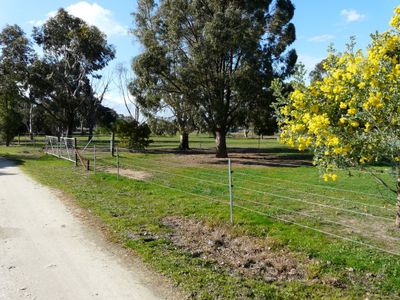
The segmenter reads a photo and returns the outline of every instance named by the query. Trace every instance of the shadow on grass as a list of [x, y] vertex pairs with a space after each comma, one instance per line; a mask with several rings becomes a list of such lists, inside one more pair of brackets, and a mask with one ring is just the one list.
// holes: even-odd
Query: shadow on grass
[[[291, 167], [312, 166], [312, 154], [305, 152], [300, 152], [294, 149], [290, 149], [285, 147], [278, 147], [257, 149], [255, 148], [239, 148], [233, 147], [228, 149], [229, 156], [236, 165], [251, 166], [282, 167]], [[130, 152], [136, 153], [151, 154], [156, 155], [171, 154], [182, 158], [182, 163], [193, 164], [191, 163], [205, 164], [218, 166], [227, 165], [227, 159], [217, 159], [215, 156], [215, 149], [211, 148], [207, 149], [192, 149], [184, 151], [177, 149], [153, 149]]]

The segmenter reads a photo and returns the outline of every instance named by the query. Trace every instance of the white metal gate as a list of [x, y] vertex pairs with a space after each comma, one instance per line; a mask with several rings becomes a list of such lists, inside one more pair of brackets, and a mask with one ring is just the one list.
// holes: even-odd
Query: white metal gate
[[76, 163], [76, 143], [75, 138], [71, 138], [61, 137], [59, 138], [55, 136], [46, 136], [46, 141], [45, 152], [48, 154]]

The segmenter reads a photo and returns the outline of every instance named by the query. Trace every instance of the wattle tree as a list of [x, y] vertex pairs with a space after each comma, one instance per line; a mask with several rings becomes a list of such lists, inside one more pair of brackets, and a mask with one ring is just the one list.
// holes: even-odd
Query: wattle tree
[[[304, 81], [298, 81], [294, 83], [295, 90], [290, 94], [289, 98], [281, 97], [276, 111], [280, 125], [281, 132], [280, 137], [282, 142], [300, 150], [311, 149], [314, 153], [314, 163], [326, 170], [323, 176], [325, 181], [337, 179], [336, 168], [344, 168], [363, 167], [370, 163], [383, 162], [391, 164], [397, 173], [397, 201], [396, 226], [400, 228], [400, 142], [400, 7], [398, 7], [390, 24], [392, 28], [385, 32], [372, 35], [372, 41], [365, 54], [360, 50], [355, 52], [351, 45], [343, 54], [331, 53], [323, 63], [324, 71], [318, 80], [314, 80], [307, 86]], [[276, 88], [279, 92], [279, 83]]]

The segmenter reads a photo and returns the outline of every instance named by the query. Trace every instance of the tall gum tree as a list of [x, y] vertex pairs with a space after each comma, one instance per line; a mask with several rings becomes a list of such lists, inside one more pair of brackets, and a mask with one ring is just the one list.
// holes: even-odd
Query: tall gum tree
[[246, 123], [250, 110], [259, 108], [258, 102], [269, 108], [267, 97], [271, 80], [279, 75], [289, 74], [297, 58], [294, 50], [287, 50], [295, 39], [295, 28], [291, 21], [295, 9], [290, 0], [239, 1], [235, 0], [174, 0], [162, 1], [140, 0], [138, 11], [135, 15], [136, 25], [135, 33], [145, 48], [145, 52], [135, 59], [134, 68], [138, 79], [131, 85], [141, 95], [140, 81], [145, 82], [142, 86], [153, 86], [142, 95], [145, 101], [161, 100], [166, 98], [164, 94], [175, 95], [174, 99], [185, 101], [189, 106], [191, 111], [206, 124], [207, 130], [213, 133], [216, 139], [216, 157], [227, 157], [226, 135], [232, 127]]
[[28, 83], [29, 75], [29, 67], [34, 57], [34, 53], [29, 40], [21, 28], [17, 25], [6, 25], [0, 33], [0, 46], [1, 50], [0, 61], [0, 133], [2, 138], [8, 146], [12, 140], [20, 131], [22, 122], [22, 116], [21, 112], [24, 105], [28, 103], [28, 93], [29, 87]]
[[55, 16], [47, 20], [43, 26], [34, 29], [33, 38], [43, 51], [43, 57], [33, 64], [33, 81], [36, 103], [45, 108], [65, 130], [68, 136], [72, 135], [80, 105], [90, 98], [96, 101], [91, 95], [93, 91], [91, 87], [91, 79], [100, 77], [99, 73], [115, 56], [114, 46], [108, 44], [106, 35], [94, 26], [90, 26], [82, 19], [69, 15], [65, 10], [60, 9]]
[[179, 147], [182, 150], [189, 150], [189, 135], [193, 128], [193, 104], [194, 99], [188, 83], [188, 79], [185, 70], [188, 58], [186, 54], [181, 51], [180, 41], [165, 28], [168, 21], [164, 13], [165, 9], [161, 7], [157, 7], [154, 1], [148, 0], [143, 0], [138, 2], [138, 11], [134, 14], [136, 27], [133, 32], [144, 48], [144, 52], [133, 59], [132, 68], [136, 76], [129, 86], [130, 91], [140, 106], [144, 114], [152, 116], [156, 115], [161, 112], [169, 114], [172, 114], [181, 137]]

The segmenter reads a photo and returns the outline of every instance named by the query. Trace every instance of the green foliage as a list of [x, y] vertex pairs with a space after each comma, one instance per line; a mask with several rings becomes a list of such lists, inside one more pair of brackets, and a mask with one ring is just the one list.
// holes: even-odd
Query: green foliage
[[22, 117], [20, 113], [14, 109], [8, 109], [0, 108], [0, 136], [1, 140], [5, 142], [7, 146], [12, 142], [15, 136], [24, 131], [24, 126], [22, 122]]
[[104, 129], [106, 130], [104, 131], [110, 132], [115, 131], [116, 124], [118, 117], [118, 116], [117, 112], [110, 108], [101, 105], [98, 109], [97, 114], [97, 122], [98, 126]]
[[[152, 0], [143, 0], [138, 2], [138, 11], [135, 15], [136, 25], [135, 33], [145, 48], [144, 53], [135, 58], [133, 65], [137, 78], [131, 85], [131, 91], [142, 105], [147, 107], [162, 106], [163, 102], [173, 107], [176, 114], [182, 112], [184, 120], [189, 120], [184, 114], [195, 113], [193, 120], [201, 119], [200, 125], [217, 136], [217, 155], [224, 158], [227, 154], [225, 137], [231, 128], [245, 124], [257, 117], [261, 128], [270, 124], [269, 104], [273, 101], [270, 84], [274, 78], [285, 78], [291, 74], [297, 58], [296, 51], [287, 49], [295, 39], [295, 28], [291, 22], [294, 12], [294, 8], [290, 0], [271, 0], [245, 2], [212, 0], [202, 1], [188, 0], [161, 1], [157, 3]], [[260, 119], [265, 115], [266, 121]], [[179, 116], [176, 116], [179, 125]]]
[[67, 135], [71, 135], [75, 127], [76, 118], [82, 105], [90, 106], [90, 110], [93, 114], [100, 102], [96, 97], [91, 84], [91, 79], [102, 77], [96, 73], [103, 69], [115, 56], [115, 48], [107, 43], [106, 36], [97, 27], [88, 25], [81, 19], [71, 16], [65, 10], [60, 9], [55, 16], [48, 19], [44, 25], [38, 28], [34, 28], [33, 37], [36, 42], [42, 49], [44, 53], [43, 58], [36, 60], [32, 66], [31, 90], [34, 103], [43, 107], [53, 118], [62, 129], [66, 131]]
[[325, 62], [326, 64], [326, 59], [324, 59], [316, 65], [314, 69], [314, 70], [311, 71], [309, 75], [310, 79], [311, 82], [314, 83], [318, 81], [322, 81], [324, 77], [327, 74], [325, 69], [324, 66]]
[[28, 67], [32, 59], [32, 51], [31, 46], [22, 29], [16, 25], [12, 26], [8, 25], [0, 32], [0, 45], [1, 49], [0, 64], [0, 137], [8, 146], [15, 136], [23, 130], [22, 117], [21, 113], [23, 104], [27, 102], [28, 82], [29, 74]]
[[148, 121], [148, 125], [152, 133], [153, 134], [159, 136], [175, 136], [177, 133], [178, 129], [176, 123], [172, 121], [167, 120], [163, 118], [149, 118]]
[[139, 124], [136, 120], [132, 119], [118, 119], [116, 126], [116, 133], [118, 137], [122, 140], [124, 146], [125, 146], [129, 149], [133, 150], [138, 149], [145, 149], [152, 142], [149, 138], [151, 133], [149, 126], [145, 123]]

